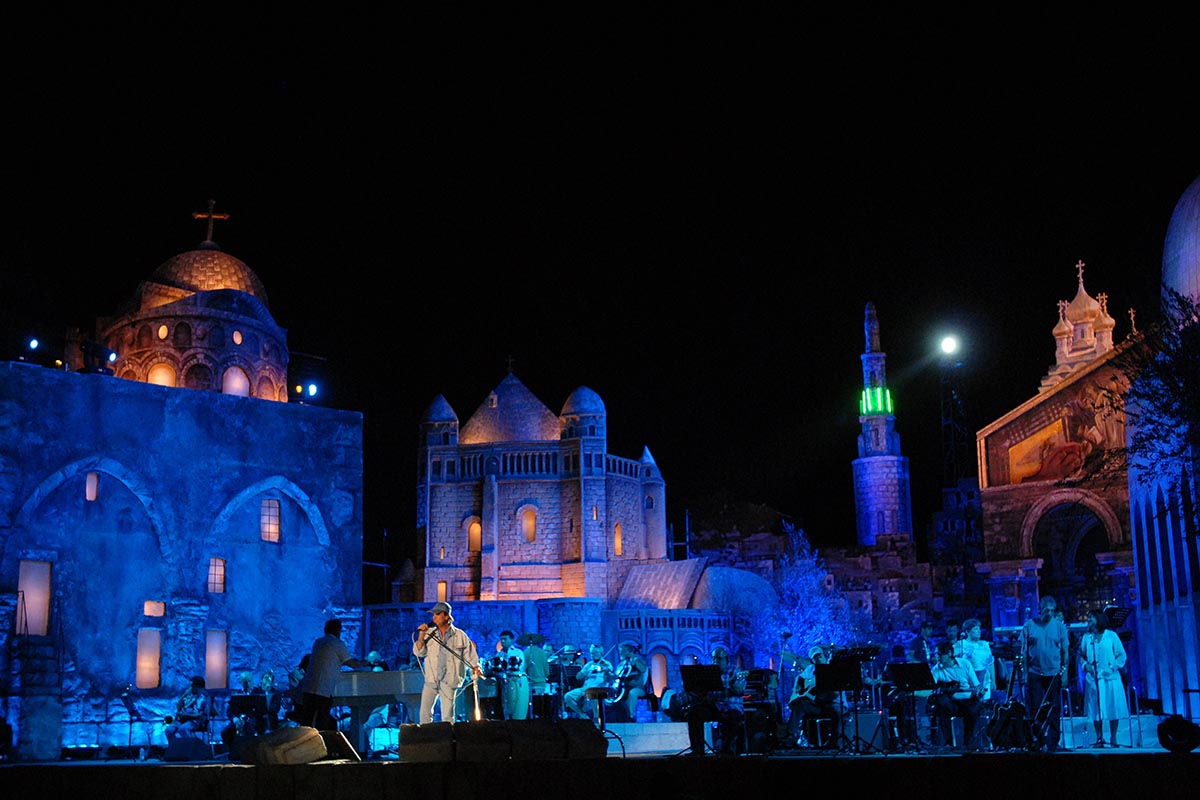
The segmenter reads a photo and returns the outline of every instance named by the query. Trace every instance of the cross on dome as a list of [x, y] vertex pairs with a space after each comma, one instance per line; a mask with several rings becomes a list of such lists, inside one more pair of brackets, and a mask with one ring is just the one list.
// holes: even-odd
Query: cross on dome
[[1076, 265], [1079, 282], [1081, 286], [1083, 282], [1083, 274], [1085, 263], [1081, 260], [1079, 260]]
[[213, 226], [214, 220], [227, 220], [231, 217], [228, 213], [215, 214], [215, 200], [209, 198], [208, 205], [208, 213], [194, 211], [192, 215], [194, 219], [207, 219], [207, 231], [205, 241], [213, 242]]

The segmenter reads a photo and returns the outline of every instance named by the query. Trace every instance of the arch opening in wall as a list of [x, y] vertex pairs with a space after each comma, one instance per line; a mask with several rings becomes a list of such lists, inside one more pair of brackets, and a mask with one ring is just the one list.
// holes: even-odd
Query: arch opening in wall
[[537, 535], [537, 514], [536, 509], [531, 506], [524, 506], [519, 512], [519, 516], [522, 535], [526, 543], [532, 543], [536, 541]]
[[613, 545], [613, 551], [615, 556], [621, 556], [623, 553], [623, 531], [622, 526], [619, 522], [614, 526]]

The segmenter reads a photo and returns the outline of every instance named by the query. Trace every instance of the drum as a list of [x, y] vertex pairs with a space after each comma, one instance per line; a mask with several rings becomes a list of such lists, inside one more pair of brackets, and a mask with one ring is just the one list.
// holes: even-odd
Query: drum
[[530, 703], [530, 686], [528, 676], [523, 674], [509, 675], [504, 688], [504, 706], [506, 719], [523, 720], [528, 719]]

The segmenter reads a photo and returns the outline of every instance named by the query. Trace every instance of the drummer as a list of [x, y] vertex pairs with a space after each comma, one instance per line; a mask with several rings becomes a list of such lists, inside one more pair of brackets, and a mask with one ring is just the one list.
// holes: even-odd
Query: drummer
[[[503, 706], [505, 719], [525, 719], [528, 714], [528, 679], [525, 673], [525, 651], [515, 643], [515, 634], [512, 630], [506, 629], [500, 632], [500, 638], [496, 648], [498, 658], [493, 667], [493, 672], [498, 678], [502, 677], [504, 682]], [[524, 708], [520, 703], [523, 697]]]

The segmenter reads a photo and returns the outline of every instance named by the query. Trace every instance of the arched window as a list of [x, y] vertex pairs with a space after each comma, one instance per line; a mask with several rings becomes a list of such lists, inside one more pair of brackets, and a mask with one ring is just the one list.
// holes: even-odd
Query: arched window
[[264, 498], [261, 503], [260, 510], [260, 537], [263, 541], [276, 543], [280, 540], [281, 526], [280, 500], [275, 498]]
[[526, 507], [521, 512], [521, 525], [522, 533], [527, 543], [531, 543], [536, 540], [537, 526], [537, 517], [536, 510], [531, 507]]
[[468, 526], [468, 552], [481, 552], [482, 547], [481, 542], [482, 528], [481, 523], [477, 520], [472, 520]]
[[147, 382], [154, 385], [172, 387], [176, 386], [176, 375], [175, 371], [169, 364], [163, 363], [159, 363], [152, 367], [147, 376]]
[[229, 368], [223, 373], [222, 386], [222, 393], [235, 396], [248, 397], [250, 388], [250, 382], [246, 373], [240, 367], [234, 366]]
[[620, 523], [616, 523], [614, 530], [614, 539], [613, 543], [614, 555], [621, 556], [623, 552], [622, 533], [622, 527]]

